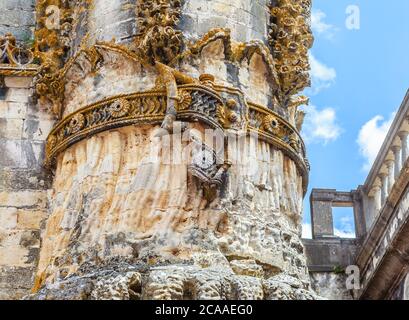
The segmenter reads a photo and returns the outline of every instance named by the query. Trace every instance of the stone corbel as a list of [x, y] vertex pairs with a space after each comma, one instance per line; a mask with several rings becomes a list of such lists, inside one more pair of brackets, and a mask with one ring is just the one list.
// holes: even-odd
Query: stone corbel
[[226, 174], [232, 163], [226, 158], [224, 154], [221, 157], [215, 150], [204, 143], [199, 135], [192, 130], [190, 133], [191, 149], [191, 162], [188, 168], [190, 174], [196, 178], [203, 190], [203, 194], [208, 204], [212, 202], [216, 199], [221, 188]]

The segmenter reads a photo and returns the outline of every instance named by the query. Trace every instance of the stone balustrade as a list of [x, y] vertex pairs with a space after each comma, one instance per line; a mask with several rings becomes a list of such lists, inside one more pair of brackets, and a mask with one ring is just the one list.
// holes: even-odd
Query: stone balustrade
[[[359, 289], [353, 291], [354, 298], [365, 299], [388, 299], [399, 295], [399, 289], [405, 281], [406, 272], [409, 259], [409, 194], [408, 188], [409, 174], [408, 144], [409, 126], [409, 90], [399, 109], [376, 159], [364, 184], [356, 189], [347, 193], [329, 189], [314, 189], [311, 194], [312, 240], [304, 240], [308, 258], [308, 264], [316, 283], [337, 277], [329, 271], [334, 265], [344, 267], [348, 264], [358, 266], [360, 278]], [[352, 207], [354, 211], [356, 237], [355, 242], [349, 242], [334, 236], [332, 208], [337, 206]], [[324, 277], [316, 272], [327, 272]], [[345, 287], [341, 286], [338, 291], [342, 293]], [[350, 256], [346, 255], [350, 251]], [[323, 287], [322, 283], [318, 286]]]
[[355, 297], [363, 299], [389, 299], [394, 295], [397, 289], [397, 284], [402, 282], [405, 273], [400, 271], [405, 270], [407, 263], [407, 256], [409, 249], [407, 222], [408, 218], [409, 194], [407, 189], [409, 172], [408, 147], [409, 119], [409, 92], [408, 92], [393, 122], [364, 185], [361, 189], [362, 211], [366, 227], [365, 235], [361, 240], [361, 248], [358, 252], [355, 259], [360, 271], [361, 281], [360, 290], [354, 292]]
[[408, 160], [409, 111], [409, 106], [408, 102], [409, 96], [407, 95], [398, 112], [398, 116], [395, 119], [378, 155], [365, 183], [363, 190], [365, 194], [366, 220], [366, 227], [368, 232], [374, 223], [388, 201], [390, 195], [395, 186], [395, 184], [405, 167]]

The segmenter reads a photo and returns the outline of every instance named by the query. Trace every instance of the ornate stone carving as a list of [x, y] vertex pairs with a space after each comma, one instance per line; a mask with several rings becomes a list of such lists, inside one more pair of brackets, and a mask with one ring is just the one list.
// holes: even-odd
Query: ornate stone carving
[[[238, 112], [238, 102], [230, 97], [225, 103], [221, 95], [224, 92], [236, 92], [232, 89], [215, 85], [214, 90], [199, 84], [189, 84], [178, 87], [179, 97], [177, 119], [184, 121], [200, 121], [216, 129], [238, 129], [248, 133], [255, 132], [260, 138], [265, 140], [287, 153], [297, 164], [304, 179], [304, 189], [308, 184], [308, 173], [309, 167], [306, 157], [305, 147], [299, 132], [288, 122], [284, 118], [265, 107], [249, 102], [245, 103], [249, 108], [245, 115]], [[46, 164], [50, 165], [57, 154], [82, 139], [96, 133], [118, 127], [141, 123], [157, 124], [162, 122], [166, 114], [168, 98], [164, 90], [151, 91], [129, 94], [110, 98], [79, 109], [78, 111], [62, 119], [51, 132], [47, 140], [46, 155]], [[207, 173], [207, 179], [203, 178], [211, 185], [218, 184], [220, 176], [228, 167], [228, 163], [222, 163], [222, 165], [212, 169], [212, 173]], [[199, 177], [199, 171], [195, 171]]]
[[[68, 1], [60, 0], [42, 0], [37, 2], [36, 8], [37, 24], [37, 28], [35, 32], [34, 55], [40, 62], [42, 67], [35, 80], [37, 84], [36, 90], [42, 104], [47, 106], [57, 116], [59, 116], [64, 94], [64, 82], [59, 72], [64, 63], [64, 59], [67, 55], [70, 48], [70, 40], [69, 36], [71, 29], [72, 20], [71, 15], [71, 9]], [[58, 21], [51, 21], [51, 15], [58, 17]], [[59, 25], [53, 25], [54, 23]]]
[[35, 86], [38, 97], [41, 104], [45, 105], [50, 112], [57, 117], [59, 117], [61, 113], [61, 108], [64, 97], [64, 81], [62, 77], [60, 72], [53, 72], [53, 68], [51, 64], [44, 62], [41, 66], [35, 78]]
[[0, 36], [0, 75], [9, 76], [17, 75], [22, 76], [31, 76], [35, 74], [38, 66], [33, 63], [34, 59], [33, 51], [17, 44], [16, 39], [11, 33], [8, 33], [3, 36]]
[[[150, 91], [113, 97], [80, 109], [76, 112], [68, 116], [58, 123], [52, 131], [48, 139], [48, 144], [53, 145], [47, 147], [46, 163], [49, 164], [54, 156], [59, 152], [81, 139], [91, 134], [117, 127], [138, 123], [160, 123], [165, 118], [167, 103], [166, 105], [167, 97], [165, 91]], [[215, 128], [221, 128], [220, 124], [217, 122], [216, 115], [217, 106], [223, 103], [220, 97], [215, 93], [204, 87], [199, 87], [186, 85], [181, 87], [184, 96], [187, 101], [191, 101], [187, 107], [180, 110], [178, 115], [181, 120], [187, 120], [192, 118], [201, 120]]]
[[136, 12], [138, 19], [138, 25], [139, 33], [136, 40], [136, 44], [138, 53], [152, 64], [158, 61], [167, 64], [175, 58], [180, 53], [182, 45], [182, 32], [176, 29], [181, 13], [182, 0], [138, 0], [137, 5]]
[[91, 300], [137, 300], [141, 299], [140, 293], [135, 292], [134, 288], [138, 288], [141, 284], [141, 274], [136, 272], [128, 272], [124, 274], [118, 274], [110, 276], [99, 278], [94, 287], [91, 293]]
[[225, 269], [207, 268], [203, 269], [196, 266], [181, 265], [177, 266], [167, 265], [150, 268], [142, 272], [136, 272], [130, 266], [129, 271], [116, 272], [110, 269], [101, 271], [102, 276], [98, 277], [87, 275], [71, 276], [62, 282], [64, 290], [57, 286], [48, 284], [37, 293], [27, 297], [27, 299], [37, 299], [70, 300], [86, 299], [97, 300], [179, 300], [187, 299], [202, 300], [290, 300], [298, 299], [303, 300], [319, 300], [320, 298], [298, 279], [288, 275], [280, 275], [269, 277], [262, 277], [263, 271], [261, 266], [250, 260], [234, 260], [232, 267], [235, 273]]
[[78, 113], [74, 115], [70, 121], [67, 128], [67, 133], [70, 134], [70, 133], [74, 134], [80, 131], [84, 127], [85, 123], [85, 118], [83, 114], [82, 113]]
[[196, 55], [200, 53], [204, 47], [210, 43], [219, 39], [223, 40], [225, 51], [226, 60], [233, 59], [233, 51], [231, 41], [231, 33], [230, 29], [222, 28], [214, 28], [208, 32], [200, 39], [194, 43], [189, 45], [187, 50], [181, 54], [178, 58], [181, 59], [185, 58], [190, 55]]
[[19, 66], [28, 65], [32, 63], [34, 58], [33, 54], [30, 50], [22, 48], [23, 47], [18, 47], [16, 43], [16, 38], [10, 33], [8, 33], [3, 36], [0, 36], [0, 64], [6, 64], [15, 66]]
[[[69, 36], [71, 20], [71, 10], [69, 5], [69, 1], [59, 0], [42, 0], [37, 2], [36, 8], [37, 24], [37, 28], [35, 32], [35, 43], [34, 45], [36, 57], [40, 59], [42, 63], [46, 62], [51, 65], [52, 71], [55, 72], [62, 67], [62, 59], [69, 49]], [[50, 14], [55, 14], [59, 19], [59, 21], [52, 21]]]
[[309, 98], [305, 96], [301, 95], [302, 96], [292, 96], [289, 103], [287, 108], [289, 113], [289, 121], [292, 125], [296, 127], [298, 131], [301, 131], [304, 118], [305, 114], [303, 111], [299, 111], [298, 108], [302, 105], [308, 105], [309, 103]]
[[179, 99], [177, 109], [179, 111], [187, 110], [191, 104], [192, 103], [192, 99], [191, 94], [187, 91], [181, 90], [179, 93]]
[[111, 114], [113, 118], [120, 118], [125, 116], [129, 113], [130, 109], [130, 104], [128, 101], [128, 100], [120, 98], [113, 103], [112, 103], [109, 109], [109, 111]]
[[217, 195], [217, 192], [222, 185], [224, 176], [231, 165], [228, 161], [224, 159], [224, 154], [221, 156], [217, 154], [215, 150], [206, 145], [201, 139], [199, 135], [195, 135], [194, 132], [191, 132], [192, 152], [191, 159], [191, 163], [189, 166], [189, 172], [200, 181], [204, 190], [205, 196], [209, 203], [213, 201]]
[[269, 38], [276, 64], [276, 68], [280, 82], [280, 93], [283, 106], [287, 105], [291, 96], [301, 91], [310, 84], [309, 74], [308, 49], [313, 45], [313, 38], [309, 23], [311, 0], [305, 0], [301, 1], [295, 0], [277, 0], [275, 6], [271, 6], [271, 20]]
[[226, 104], [225, 106], [220, 105], [217, 111], [217, 115], [220, 123], [222, 124], [225, 129], [231, 128], [240, 121], [240, 116], [237, 112], [237, 102], [233, 99], [229, 99]]
[[265, 140], [286, 152], [297, 164], [303, 176], [303, 187], [305, 192], [308, 185], [308, 180], [309, 164], [306, 155], [306, 149], [303, 141], [299, 133], [294, 126], [277, 114], [265, 107], [249, 102], [249, 110], [248, 131], [256, 133], [258, 137]]
[[274, 134], [278, 134], [280, 133], [280, 129], [279, 122], [276, 116], [271, 114], [267, 114], [263, 119], [263, 129], [268, 132]]

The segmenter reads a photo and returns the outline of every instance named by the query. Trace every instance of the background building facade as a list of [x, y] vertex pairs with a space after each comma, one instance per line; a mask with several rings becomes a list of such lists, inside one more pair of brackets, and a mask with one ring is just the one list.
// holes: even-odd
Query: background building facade
[[[408, 289], [408, 253], [407, 240], [408, 234], [407, 224], [409, 211], [407, 198], [408, 176], [408, 144], [407, 140], [409, 131], [408, 115], [409, 105], [409, 93], [407, 93], [399, 109], [383, 144], [364, 184], [351, 192], [340, 192], [329, 189], [313, 189], [310, 199], [311, 203], [312, 226], [313, 240], [304, 240], [309, 263], [309, 267], [318, 291], [325, 290], [333, 284], [332, 297], [338, 298], [348, 297], [358, 299], [407, 299]], [[341, 239], [334, 236], [332, 208], [340, 206], [353, 208], [355, 220], [355, 227], [356, 239]], [[356, 266], [359, 271], [358, 290], [347, 290], [345, 285], [347, 277], [343, 271], [349, 266]]]

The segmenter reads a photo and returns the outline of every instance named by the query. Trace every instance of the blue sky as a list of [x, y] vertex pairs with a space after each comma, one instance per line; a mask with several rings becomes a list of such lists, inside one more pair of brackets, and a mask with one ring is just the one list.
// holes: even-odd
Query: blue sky
[[[409, 86], [409, 0], [394, 0], [386, 2], [379, 0], [313, 0], [312, 21], [315, 43], [311, 51], [312, 78], [313, 86], [305, 92], [311, 97], [310, 106], [306, 107], [307, 115], [303, 131], [307, 146], [311, 169], [309, 191], [304, 202], [304, 235], [308, 234], [310, 221], [309, 196], [311, 188], [330, 188], [346, 191], [353, 189], [364, 182], [373, 160], [388, 129], [394, 112], [398, 109]], [[336, 212], [335, 227], [339, 235], [349, 235], [353, 228], [352, 217], [345, 210]], [[358, 30], [347, 29], [346, 22], [349, 15], [345, 12], [350, 4], [359, 7], [360, 25]]]

